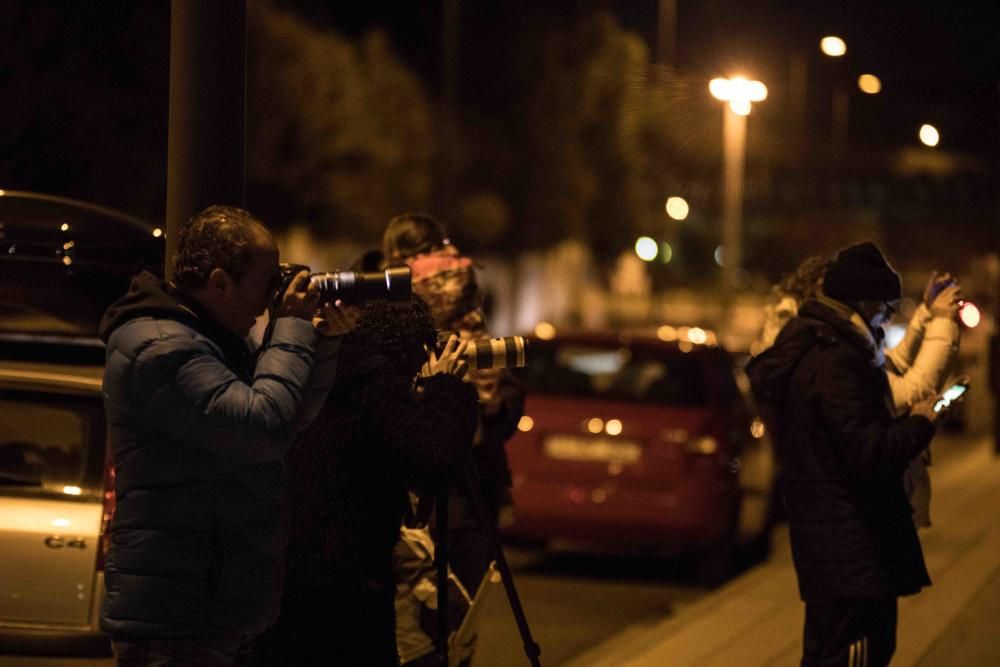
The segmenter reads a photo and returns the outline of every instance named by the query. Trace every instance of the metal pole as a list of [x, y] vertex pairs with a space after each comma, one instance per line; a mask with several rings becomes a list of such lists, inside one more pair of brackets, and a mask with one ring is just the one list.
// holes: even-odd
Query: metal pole
[[212, 203], [245, 206], [245, 142], [246, 50], [246, 0], [171, 0], [171, 25], [166, 223], [167, 277], [172, 275], [171, 258], [176, 250], [180, 226], [195, 213]]
[[656, 62], [661, 65], [676, 68], [676, 50], [677, 0], [659, 0], [657, 49]]
[[733, 288], [742, 263], [743, 247], [742, 239], [743, 211], [743, 194], [747, 117], [735, 113], [727, 103], [724, 107], [723, 136], [724, 169], [723, 184], [723, 205], [722, 272], [724, 289]]
[[832, 118], [832, 153], [836, 163], [842, 162], [847, 153], [849, 125], [850, 93], [845, 87], [838, 85], [833, 91], [831, 112]]

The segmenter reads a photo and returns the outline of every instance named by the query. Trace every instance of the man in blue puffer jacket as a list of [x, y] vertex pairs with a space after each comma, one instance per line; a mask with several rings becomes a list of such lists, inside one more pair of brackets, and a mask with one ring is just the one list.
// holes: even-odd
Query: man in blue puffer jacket
[[166, 283], [146, 272], [135, 277], [128, 293], [108, 310], [100, 328], [107, 350], [104, 396], [116, 476], [117, 508], [110, 527], [110, 547], [105, 566], [107, 594], [102, 614], [102, 629], [111, 634], [119, 665], [235, 664], [253, 637], [274, 622], [279, 608], [287, 522], [283, 457], [294, 436], [317, 414], [333, 382], [340, 337], [357, 322], [358, 308], [325, 303], [318, 317], [319, 295], [303, 271], [282, 296], [271, 340], [254, 355], [246, 338], [279, 285], [278, 251], [271, 233], [245, 210], [215, 205], [196, 215], [182, 230], [174, 262], [175, 282]]

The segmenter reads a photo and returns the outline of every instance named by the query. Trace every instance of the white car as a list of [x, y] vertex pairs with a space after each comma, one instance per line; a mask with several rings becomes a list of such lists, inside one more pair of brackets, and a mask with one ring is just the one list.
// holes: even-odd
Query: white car
[[106, 425], [101, 399], [102, 366], [57, 364], [28, 361], [0, 361], [0, 553], [0, 655], [110, 656], [110, 640], [98, 630], [100, 607], [103, 597], [103, 535], [114, 500], [113, 493], [105, 491], [110, 476], [106, 467]]

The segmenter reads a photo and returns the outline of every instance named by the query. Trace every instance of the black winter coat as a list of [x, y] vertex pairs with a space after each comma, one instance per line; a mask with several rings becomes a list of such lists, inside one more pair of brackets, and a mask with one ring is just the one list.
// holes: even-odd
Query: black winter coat
[[873, 363], [874, 355], [868, 341], [846, 320], [820, 302], [809, 301], [781, 331], [773, 347], [753, 360], [747, 369], [756, 392], [763, 402], [769, 402], [777, 418], [780, 463], [795, 567], [803, 601], [816, 602], [857, 598], [881, 598], [911, 594], [930, 583], [902, 481], [904, 468], [931, 442], [935, 429], [930, 420], [916, 415], [893, 420], [888, 383], [883, 369]]
[[435, 487], [456, 480], [467, 459], [476, 427], [477, 397], [473, 387], [447, 374], [428, 378], [419, 397], [410, 379], [394, 368], [386, 358], [349, 337], [343, 346], [337, 380], [326, 406], [287, 457], [292, 518], [282, 615], [273, 631], [262, 641], [258, 663], [274, 665], [397, 665], [392, 555], [408, 500], [408, 488], [415, 486]]

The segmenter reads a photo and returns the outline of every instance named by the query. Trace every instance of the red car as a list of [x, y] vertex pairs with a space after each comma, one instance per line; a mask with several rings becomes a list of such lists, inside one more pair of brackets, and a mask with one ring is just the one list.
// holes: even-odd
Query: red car
[[514, 521], [504, 532], [508, 537], [550, 543], [599, 545], [640, 551], [700, 553], [703, 577], [715, 580], [725, 575], [736, 545], [769, 545], [774, 477], [773, 447], [750, 397], [749, 383], [728, 352], [716, 345], [714, 334], [701, 329], [664, 327], [649, 334], [576, 333], [531, 339], [531, 364], [521, 372], [527, 391], [525, 415], [507, 448], [513, 475]]

